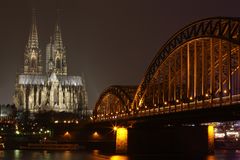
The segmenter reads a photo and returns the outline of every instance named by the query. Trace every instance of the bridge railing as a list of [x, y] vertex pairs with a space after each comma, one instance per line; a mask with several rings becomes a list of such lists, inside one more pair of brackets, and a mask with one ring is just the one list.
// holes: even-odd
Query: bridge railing
[[139, 117], [158, 115], [160, 116], [164, 114], [174, 113], [187, 111], [201, 109], [216, 107], [224, 106], [228, 106], [232, 104], [236, 104], [239, 103], [240, 105], [240, 94], [236, 95], [231, 96], [233, 97], [227, 96], [220, 98], [207, 99], [199, 101], [192, 101], [188, 103], [181, 103], [174, 105], [170, 105], [163, 106], [161, 107], [156, 105], [152, 106], [145, 106], [144, 108], [136, 110], [131, 110], [128, 112], [123, 112], [117, 113], [96, 115], [93, 119], [95, 121], [107, 121], [123, 119], [129, 119]]

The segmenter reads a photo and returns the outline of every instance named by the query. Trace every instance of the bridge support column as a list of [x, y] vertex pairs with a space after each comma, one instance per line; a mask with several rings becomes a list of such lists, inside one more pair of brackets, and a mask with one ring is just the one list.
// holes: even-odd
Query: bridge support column
[[209, 125], [208, 128], [208, 153], [210, 154], [214, 153], [214, 127], [211, 125]]
[[116, 131], [116, 153], [127, 153], [128, 141], [128, 129], [126, 128], [121, 127], [123, 128], [118, 128]]
[[128, 128], [128, 153], [131, 154], [178, 154], [187, 155], [191, 154], [192, 155], [201, 155], [212, 154], [214, 151], [214, 131], [212, 126], [182, 126], [164, 127], [160, 127], [156, 126], [155, 128], [145, 126], [140, 128]]

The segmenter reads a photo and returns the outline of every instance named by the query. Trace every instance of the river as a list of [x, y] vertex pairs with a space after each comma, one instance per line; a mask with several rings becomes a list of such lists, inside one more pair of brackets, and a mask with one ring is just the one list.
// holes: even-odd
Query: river
[[240, 150], [217, 150], [214, 155], [203, 156], [191, 155], [169, 155], [171, 154], [165, 155], [137, 155], [133, 156], [115, 155], [107, 155], [99, 154], [98, 151], [88, 152], [66, 151], [43, 151], [17, 150], [2, 150], [4, 151], [0, 151], [0, 160], [109, 160], [162, 160], [169, 160], [173, 159], [175, 160], [179, 159], [204, 160], [239, 160], [240, 158]]

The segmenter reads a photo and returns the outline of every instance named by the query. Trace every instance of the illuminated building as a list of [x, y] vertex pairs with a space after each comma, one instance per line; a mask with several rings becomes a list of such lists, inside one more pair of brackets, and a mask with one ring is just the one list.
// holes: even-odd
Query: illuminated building
[[66, 52], [65, 45], [64, 47], [63, 43], [60, 26], [58, 21], [55, 27], [54, 33], [49, 43], [46, 48], [46, 61], [45, 72], [44, 70], [42, 60], [42, 53], [39, 47], [38, 33], [36, 21], [36, 16], [33, 10], [32, 23], [27, 44], [26, 45], [24, 56], [24, 64], [23, 73], [17, 75], [14, 98], [14, 103], [18, 110], [26, 111], [30, 111], [32, 113], [40, 111], [50, 111], [79, 113], [80, 112], [87, 109], [87, 96], [84, 79], [80, 76], [69, 76], [67, 71]]
[[14, 115], [14, 113], [15, 109], [13, 105], [0, 105], [0, 118], [9, 118]]

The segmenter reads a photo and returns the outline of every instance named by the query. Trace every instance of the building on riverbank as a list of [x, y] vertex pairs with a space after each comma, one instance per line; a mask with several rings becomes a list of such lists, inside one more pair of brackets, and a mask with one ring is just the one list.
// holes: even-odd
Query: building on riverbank
[[65, 112], [80, 113], [87, 109], [87, 105], [88, 101], [84, 78], [81, 76], [69, 76], [68, 71], [66, 57], [66, 49], [63, 42], [59, 20], [56, 24], [53, 36], [51, 36], [50, 41], [46, 46], [46, 55], [45, 68], [43, 63], [42, 52], [39, 46], [39, 42], [37, 26], [36, 17], [35, 11], [33, 9], [32, 23], [29, 36], [28, 41], [26, 45], [24, 56], [24, 63], [23, 72], [17, 75], [15, 89], [14, 99], [14, 103], [19, 111], [28, 111], [31, 113], [42, 111], [48, 111]]

